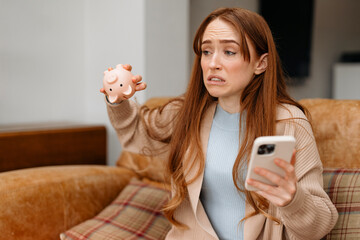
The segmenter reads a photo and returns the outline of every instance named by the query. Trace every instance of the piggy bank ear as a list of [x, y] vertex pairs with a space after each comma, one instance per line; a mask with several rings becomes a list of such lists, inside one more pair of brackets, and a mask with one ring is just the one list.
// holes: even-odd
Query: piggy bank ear
[[129, 85], [127, 90], [124, 92], [122, 93], [125, 95], [130, 95], [132, 92], [132, 87]]
[[114, 103], [117, 99], [119, 97], [115, 96], [108, 96], [108, 99], [110, 103]]

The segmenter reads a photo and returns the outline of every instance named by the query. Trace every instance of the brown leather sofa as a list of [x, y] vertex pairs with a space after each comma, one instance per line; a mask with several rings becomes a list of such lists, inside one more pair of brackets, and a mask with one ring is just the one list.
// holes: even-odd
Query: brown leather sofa
[[[110, 203], [127, 184], [132, 177], [146, 177], [157, 181], [162, 180], [161, 173], [163, 166], [158, 162], [151, 162], [149, 158], [127, 152], [123, 152], [119, 159], [116, 167], [100, 166], [63, 166], [31, 168], [0, 173], [0, 240], [50, 239], [59, 239], [59, 234], [69, 228], [94, 216]], [[360, 100], [305, 99], [300, 102], [310, 110], [312, 117], [312, 123], [322, 161], [325, 168], [360, 168]], [[167, 99], [153, 99], [147, 103], [151, 108], [163, 102]]]

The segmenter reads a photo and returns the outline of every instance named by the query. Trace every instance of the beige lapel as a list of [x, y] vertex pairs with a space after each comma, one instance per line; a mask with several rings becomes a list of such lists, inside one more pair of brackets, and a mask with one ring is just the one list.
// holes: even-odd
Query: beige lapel
[[[202, 172], [198, 178], [192, 183], [188, 185], [188, 189], [190, 201], [191, 206], [197, 221], [198, 221], [199, 225], [216, 239], [218, 239], [216, 234], [212, 227], [210, 222], [206, 215], [201, 203], [199, 204], [200, 200], [199, 199], [202, 185], [203, 177], [204, 172]], [[203, 119], [201, 123], [200, 138], [201, 138], [202, 150], [204, 154], [205, 160], [206, 158], [207, 146], [213, 118], [216, 106], [215, 102], [209, 108], [206, 112]], [[187, 174], [185, 179], [188, 181], [192, 179], [197, 173], [199, 166], [199, 162], [195, 160], [195, 166], [191, 169], [186, 169]], [[188, 153], [184, 156], [193, 158], [195, 156], [191, 156], [190, 157]]]
[[[265, 220], [265, 216], [261, 214], [258, 214], [245, 220], [244, 227], [244, 240], [252, 240], [257, 239], [263, 228], [263, 227]], [[245, 214], [247, 215], [254, 211], [250, 204], [246, 204]]]

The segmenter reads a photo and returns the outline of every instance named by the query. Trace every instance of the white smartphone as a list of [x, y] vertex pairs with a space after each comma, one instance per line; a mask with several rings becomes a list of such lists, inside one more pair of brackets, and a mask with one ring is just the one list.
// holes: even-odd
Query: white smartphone
[[275, 185], [265, 178], [255, 173], [253, 170], [255, 167], [259, 167], [267, 169], [281, 176], [285, 176], [285, 171], [274, 163], [274, 158], [280, 158], [286, 161], [290, 162], [295, 145], [295, 138], [292, 136], [265, 136], [256, 138], [253, 145], [249, 162], [245, 184], [245, 188], [250, 191], [255, 191], [259, 189], [247, 184], [247, 179], [251, 178], [252, 179], [257, 180], [270, 185]]

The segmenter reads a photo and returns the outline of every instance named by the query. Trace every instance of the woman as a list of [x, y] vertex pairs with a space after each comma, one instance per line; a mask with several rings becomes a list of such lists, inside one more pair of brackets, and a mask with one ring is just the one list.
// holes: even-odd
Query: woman
[[[309, 121], [307, 119], [308, 112], [287, 94], [280, 62], [270, 30], [263, 18], [254, 12], [237, 8], [223, 8], [214, 11], [202, 22], [196, 34], [193, 47], [196, 55], [190, 81], [186, 92], [183, 97], [174, 99], [164, 106], [155, 110], [141, 109], [132, 101], [126, 100], [114, 105], [107, 104], [110, 119], [119, 136], [120, 141], [124, 149], [135, 152], [141, 152], [145, 149], [163, 149], [158, 155], [167, 161], [173, 196], [165, 208], [165, 215], [173, 225], [166, 239], [319, 239], [331, 230], [337, 219], [337, 211], [322, 187], [322, 167]], [[245, 191], [244, 184], [247, 165], [251, 148], [256, 137], [270, 135], [293, 135], [296, 140], [296, 147], [290, 164], [279, 158], [273, 161], [286, 172], [284, 178], [262, 168], [256, 169], [256, 173], [268, 179], [277, 186], [272, 186], [250, 179], [247, 183], [260, 190], [253, 192]], [[137, 76], [132, 80], [138, 84], [137, 90], [143, 90], [147, 85], [141, 81], [141, 76]], [[131, 70], [131, 66], [124, 67]]]

